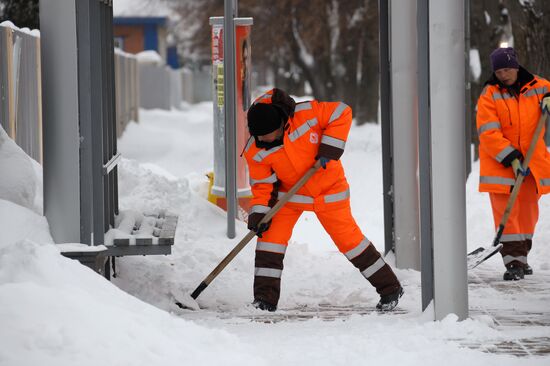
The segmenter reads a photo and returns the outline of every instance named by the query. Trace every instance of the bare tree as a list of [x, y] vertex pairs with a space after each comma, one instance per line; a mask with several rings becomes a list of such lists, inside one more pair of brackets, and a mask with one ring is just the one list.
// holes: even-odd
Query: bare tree
[[27, 27], [31, 29], [39, 29], [39, 0], [0, 0], [0, 23], [5, 20], [8, 20], [12, 22], [20, 28]]
[[[499, 0], [479, 0], [477, 1], [471, 1], [470, 16], [470, 47], [479, 51], [481, 70], [481, 74], [479, 80], [471, 82], [471, 101], [472, 141], [477, 148], [479, 144], [479, 139], [476, 126], [476, 107], [478, 99], [484, 86], [485, 81], [488, 80], [492, 73], [490, 64], [489, 55], [491, 51], [498, 47], [504, 33], [505, 26], [509, 20]], [[476, 147], [475, 158], [478, 158], [478, 151]]]
[[[376, 122], [379, 93], [378, 82], [378, 12], [376, 0], [312, 0], [307, 2], [296, 0], [280, 0], [275, 2], [266, 0], [240, 0], [239, 5], [239, 16], [251, 16], [255, 19], [252, 34], [252, 60], [256, 70], [270, 70], [274, 76], [276, 85], [295, 94], [303, 93], [306, 81], [314, 97], [323, 100], [342, 100], [353, 108], [358, 123]], [[186, 27], [194, 30], [188, 38], [193, 54], [208, 54], [210, 44], [209, 35], [208, 16], [223, 15], [223, 0], [208, 0], [196, 4], [190, 3], [180, 6], [180, 14], [184, 16]]]
[[550, 58], [548, 57], [550, 50], [550, 45], [547, 38], [550, 33], [550, 23], [548, 18], [550, 15], [550, 1], [546, 0], [530, 1], [507, 0], [503, 2], [510, 14], [514, 39], [514, 47], [518, 54], [520, 63], [530, 71], [530, 72], [543, 75], [550, 78]]

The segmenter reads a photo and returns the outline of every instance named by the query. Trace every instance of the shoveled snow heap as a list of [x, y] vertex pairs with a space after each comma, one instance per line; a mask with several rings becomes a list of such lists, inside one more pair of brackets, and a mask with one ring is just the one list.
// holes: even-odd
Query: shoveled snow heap
[[[6, 135], [0, 126], [0, 325], [0, 365], [96, 365], [101, 364], [118, 365], [227, 364], [232, 365], [265, 364], [253, 351], [251, 347], [226, 331], [207, 328], [174, 316], [127, 294], [99, 275], [75, 261], [63, 257], [58, 246], [53, 243], [46, 219], [24, 206], [33, 206], [33, 188], [41, 184], [31, 167], [33, 163]], [[12, 176], [5, 176], [5, 172], [14, 172]], [[156, 286], [152, 282], [144, 286]]]

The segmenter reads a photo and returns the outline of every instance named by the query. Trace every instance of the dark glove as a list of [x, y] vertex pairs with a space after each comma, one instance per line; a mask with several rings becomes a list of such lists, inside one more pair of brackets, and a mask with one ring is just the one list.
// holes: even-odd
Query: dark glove
[[530, 168], [528, 168], [525, 170], [523, 170], [522, 164], [519, 159], [514, 159], [511, 164], [512, 168], [513, 168], [514, 174], [516, 178], [520, 174], [524, 176], [528, 176], [530, 172]]
[[316, 156], [316, 158], [315, 159], [320, 161], [321, 167], [324, 169], [326, 169], [326, 166], [329, 161], [333, 159], [331, 159], [323, 156]]
[[269, 229], [269, 228], [271, 224], [271, 220], [267, 221], [269, 222], [259, 224], [261, 220], [265, 217], [266, 213], [253, 213], [248, 216], [248, 229], [254, 231], [259, 238], [262, 238], [262, 234]]
[[520, 151], [519, 151], [515, 149], [510, 153], [502, 160], [501, 164], [505, 167], [510, 167], [513, 160], [517, 159], [521, 161], [522, 159], [523, 161], [523, 156]]

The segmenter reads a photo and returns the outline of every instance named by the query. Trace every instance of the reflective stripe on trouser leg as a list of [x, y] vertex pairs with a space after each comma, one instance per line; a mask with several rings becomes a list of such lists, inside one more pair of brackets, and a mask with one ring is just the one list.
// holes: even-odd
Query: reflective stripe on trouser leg
[[387, 264], [373, 245], [371, 243], [358, 255], [350, 260], [355, 267], [358, 268], [361, 273], [376, 289], [380, 295], [386, 295], [395, 292], [400, 286], [399, 282], [395, 274], [389, 265]]
[[400, 285], [398, 280], [391, 268], [384, 261], [380, 254], [362, 233], [352, 216], [349, 202], [346, 206], [331, 210], [324, 210], [316, 213], [322, 225], [333, 240], [338, 248], [376, 289], [380, 295], [386, 295], [394, 292], [398, 289]]
[[283, 207], [273, 218], [269, 230], [263, 233], [262, 238], [258, 238], [256, 247], [254, 285], [254, 299], [263, 301], [276, 306], [280, 296], [280, 288], [284, 257], [287, 245], [292, 233], [292, 230], [302, 211]]
[[[502, 250], [500, 251], [505, 265], [512, 265], [523, 266], [527, 261], [526, 257], [531, 247], [531, 241], [539, 215], [538, 202], [540, 196], [537, 192], [536, 188], [536, 184], [533, 177], [530, 175], [525, 178], [515, 203], [511, 211], [501, 239], [503, 246]], [[490, 198], [495, 225], [497, 229], [503, 216], [510, 195], [506, 194], [490, 193]]]
[[523, 241], [512, 241], [508, 242], [501, 242], [503, 246], [500, 252], [502, 256], [504, 265], [508, 267], [508, 266], [512, 265], [517, 266], [524, 267], [527, 262], [527, 249]]

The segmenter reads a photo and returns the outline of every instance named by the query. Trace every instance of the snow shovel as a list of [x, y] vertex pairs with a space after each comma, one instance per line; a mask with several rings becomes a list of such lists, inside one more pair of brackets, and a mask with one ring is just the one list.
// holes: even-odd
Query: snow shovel
[[[190, 295], [185, 295], [185, 299], [178, 299], [179, 301], [175, 304], [181, 308], [195, 310], [199, 309], [198, 305], [195, 300], [218, 275], [248, 243], [257, 233], [251, 229], [248, 234], [244, 237], [199, 285]], [[285, 195], [279, 199], [277, 203], [268, 211], [264, 217], [258, 224], [258, 225], [269, 222], [272, 218], [306, 182], [314, 175], [321, 166], [319, 159], [315, 163]]]
[[[492, 245], [485, 247], [481, 247], [469, 253], [467, 257], [467, 265], [468, 269], [472, 269], [499, 252], [503, 245], [500, 242], [506, 223], [513, 207], [523, 181], [525, 177], [522, 173], [518, 173], [514, 185], [496, 234], [494, 239]], [[527, 169], [531, 159], [546, 120], [546, 114], [544, 111], [539, 120], [526, 156], [522, 164], [523, 172]]]

